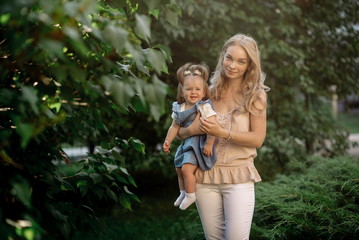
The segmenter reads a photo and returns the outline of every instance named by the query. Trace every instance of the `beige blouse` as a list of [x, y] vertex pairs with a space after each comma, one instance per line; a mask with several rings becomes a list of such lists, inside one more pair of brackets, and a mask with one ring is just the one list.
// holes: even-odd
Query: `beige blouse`
[[[198, 168], [195, 174], [196, 174], [197, 183], [208, 184], [233, 184], [242, 183], [250, 181], [257, 182], [261, 181], [261, 178], [254, 165], [254, 159], [257, 155], [256, 148], [252, 147], [243, 147], [230, 142], [225, 139], [218, 138], [216, 148], [217, 160], [213, 168], [207, 171], [204, 171]], [[217, 120], [223, 128], [235, 132], [249, 132], [250, 126], [249, 113], [240, 113], [238, 109], [225, 114], [217, 113]]]

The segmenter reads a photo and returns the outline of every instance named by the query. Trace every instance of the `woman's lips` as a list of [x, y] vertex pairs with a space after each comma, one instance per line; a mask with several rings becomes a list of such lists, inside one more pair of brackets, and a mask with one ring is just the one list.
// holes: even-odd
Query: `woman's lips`
[[232, 74], [236, 74], [236, 72], [232, 71], [228, 69], [229, 70], [227, 70], [229, 74], [234, 75]]

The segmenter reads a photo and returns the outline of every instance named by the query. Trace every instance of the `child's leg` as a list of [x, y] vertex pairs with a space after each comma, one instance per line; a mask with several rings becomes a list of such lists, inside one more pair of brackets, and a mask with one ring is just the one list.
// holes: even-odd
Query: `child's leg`
[[184, 199], [180, 205], [180, 209], [184, 210], [188, 208], [191, 204], [195, 202], [196, 198], [195, 196], [196, 186], [196, 178], [194, 174], [197, 168], [197, 166], [190, 164], [183, 164], [182, 169], [182, 173], [184, 180], [185, 189], [186, 193]]
[[174, 206], [179, 206], [185, 197], [184, 182], [183, 176], [182, 173], [181, 168], [177, 167], [176, 166], [176, 170], [178, 177], [178, 181], [180, 192], [180, 194], [174, 203]]

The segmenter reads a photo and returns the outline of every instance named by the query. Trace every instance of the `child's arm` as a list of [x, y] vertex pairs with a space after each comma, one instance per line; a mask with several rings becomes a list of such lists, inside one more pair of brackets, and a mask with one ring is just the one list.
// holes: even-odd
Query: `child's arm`
[[[216, 113], [212, 107], [210, 103], [205, 103], [197, 106], [201, 114], [201, 118], [215, 120], [216, 116], [215, 117]], [[215, 137], [207, 134], [207, 137], [206, 142], [204, 147], [203, 152], [206, 156], [213, 156], [213, 147], [215, 139]]]
[[[213, 156], [213, 144], [214, 146], [215, 137], [211, 135], [209, 135], [207, 134], [206, 142], [204, 147], [203, 152], [206, 156]], [[206, 118], [209, 119], [213, 119], [215, 118], [214, 114], [213, 116]]]
[[170, 146], [173, 140], [176, 136], [178, 133], [180, 126], [175, 122], [177, 121], [173, 120], [171, 125], [168, 130], [167, 135], [163, 144], [163, 151], [167, 153], [170, 153]]

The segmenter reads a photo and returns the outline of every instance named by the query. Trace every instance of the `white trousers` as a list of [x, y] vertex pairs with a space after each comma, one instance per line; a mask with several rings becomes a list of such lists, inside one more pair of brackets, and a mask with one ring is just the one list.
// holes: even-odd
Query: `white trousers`
[[201, 220], [206, 239], [209, 240], [247, 240], [249, 237], [254, 210], [255, 200], [254, 182], [246, 182], [248, 183], [234, 184], [197, 184], [196, 193], [197, 200], [196, 203]]

